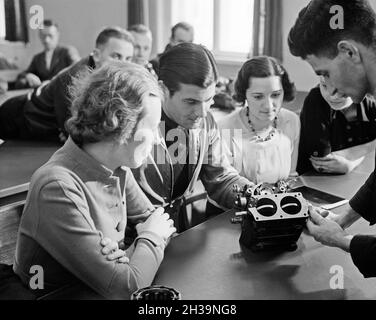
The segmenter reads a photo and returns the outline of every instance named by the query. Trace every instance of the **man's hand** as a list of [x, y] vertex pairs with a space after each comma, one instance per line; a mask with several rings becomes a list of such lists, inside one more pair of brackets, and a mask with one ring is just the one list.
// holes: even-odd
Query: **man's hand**
[[336, 222], [323, 217], [318, 213], [314, 210], [310, 210], [310, 218], [307, 222], [307, 226], [309, 233], [313, 236], [315, 240], [325, 245], [333, 247], [338, 247], [348, 252], [349, 252], [350, 248], [350, 244], [352, 236], [347, 234]]
[[117, 262], [122, 263], [129, 263], [129, 259], [126, 255], [125, 251], [120, 249], [118, 244], [119, 243], [108, 238], [103, 238], [100, 243], [103, 247], [101, 251], [102, 254], [106, 256], [107, 260], [112, 261], [116, 260]]
[[346, 174], [351, 171], [354, 167], [351, 161], [346, 159], [342, 156], [331, 153], [325, 157], [317, 157], [311, 156], [310, 159], [312, 165], [316, 171], [325, 173], [340, 174]]
[[329, 210], [324, 209], [319, 207], [314, 206], [310, 204], [309, 206], [309, 210], [310, 212], [314, 212], [327, 219], [336, 222], [338, 225], [339, 223], [339, 219], [340, 215], [336, 214]]
[[148, 232], [146, 231], [152, 232], [160, 236], [166, 241], [170, 238], [172, 234], [176, 232], [176, 229], [173, 225], [173, 220], [171, 220], [168, 214], [164, 212], [164, 208], [160, 207], [155, 210], [147, 219], [145, 222], [137, 224], [136, 229], [139, 236], [143, 232]]
[[42, 82], [41, 81], [39, 77], [32, 73], [27, 73], [25, 76], [26, 82], [27, 82], [29, 87], [34, 88], [40, 86]]
[[339, 226], [345, 230], [362, 217], [350, 207], [346, 210], [345, 211], [340, 213], [340, 214], [333, 213], [332, 211], [309, 205], [309, 211], [311, 212], [315, 212], [325, 218], [332, 221], [336, 222]]

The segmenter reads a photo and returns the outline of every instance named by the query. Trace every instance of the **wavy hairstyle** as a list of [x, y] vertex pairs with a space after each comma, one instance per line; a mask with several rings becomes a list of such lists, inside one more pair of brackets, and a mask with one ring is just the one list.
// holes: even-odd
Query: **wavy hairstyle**
[[[338, 53], [337, 44], [343, 40], [354, 40], [368, 47], [375, 47], [376, 43], [376, 15], [369, 2], [365, 0], [312, 0], [308, 5], [301, 10], [295, 23], [291, 29], [288, 36], [288, 43], [290, 51], [294, 56], [298, 56], [305, 60], [308, 55], [323, 56], [333, 59]], [[343, 9], [344, 28], [331, 28], [331, 20], [335, 17], [331, 10], [334, 6], [338, 6]]]
[[84, 75], [82, 74], [73, 80], [73, 84], [70, 88], [70, 92], [72, 99], [72, 117], [67, 121], [66, 126], [67, 130], [75, 142], [79, 144], [97, 142], [108, 139], [112, 139], [120, 143], [126, 143], [128, 139], [133, 136], [135, 129], [143, 114], [143, 102], [146, 97], [152, 95], [156, 96], [162, 99], [163, 95], [157, 81], [144, 67], [128, 62], [112, 61], [91, 73]]
[[280, 77], [283, 90], [284, 90], [284, 101], [289, 102], [295, 99], [296, 89], [294, 83], [290, 81], [289, 75], [283, 66], [275, 58], [267, 56], [257, 56], [245, 62], [238, 73], [236, 81], [234, 86], [235, 92], [233, 99], [238, 102], [244, 105], [246, 98], [246, 92], [249, 87], [249, 78], [264, 78], [272, 76], [276, 76]]
[[160, 58], [159, 73], [159, 78], [168, 89], [171, 95], [180, 90], [180, 84], [195, 85], [202, 88], [206, 88], [218, 81], [218, 69], [213, 55], [208, 49], [201, 45], [190, 43], [182, 43], [168, 49]]

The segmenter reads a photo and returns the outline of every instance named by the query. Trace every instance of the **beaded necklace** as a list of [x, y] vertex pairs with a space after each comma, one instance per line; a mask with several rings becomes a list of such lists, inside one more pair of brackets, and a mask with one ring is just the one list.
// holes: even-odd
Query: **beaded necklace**
[[266, 137], [263, 138], [259, 135], [257, 133], [249, 117], [249, 106], [247, 106], [246, 113], [247, 118], [250, 128], [256, 137], [256, 142], [263, 142], [271, 140], [274, 136], [276, 132], [277, 122], [277, 117], [274, 118], [273, 122], [273, 126], [272, 128]]

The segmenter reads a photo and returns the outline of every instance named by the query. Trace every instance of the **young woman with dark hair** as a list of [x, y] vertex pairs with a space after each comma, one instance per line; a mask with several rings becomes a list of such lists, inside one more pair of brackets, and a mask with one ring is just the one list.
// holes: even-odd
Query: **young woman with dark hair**
[[298, 116], [292, 112], [281, 107], [284, 101], [292, 101], [295, 96], [295, 87], [282, 65], [275, 58], [260, 55], [249, 60], [244, 64], [239, 72], [235, 85], [235, 92], [234, 99], [245, 106], [218, 121], [224, 139], [231, 151], [233, 159], [233, 164], [240, 174], [255, 183], [265, 182], [274, 183], [281, 179], [296, 175], [296, 167], [298, 151], [300, 124]]

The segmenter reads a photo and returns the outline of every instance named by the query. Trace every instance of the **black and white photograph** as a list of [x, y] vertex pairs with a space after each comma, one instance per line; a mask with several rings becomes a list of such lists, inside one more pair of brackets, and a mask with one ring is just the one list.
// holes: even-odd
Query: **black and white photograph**
[[376, 0], [0, 0], [0, 300], [129, 300], [127, 314], [147, 318], [213, 317], [217, 319], [230, 319], [248, 313], [245, 301], [376, 300], [376, 184], [375, 158], [376, 140]]

